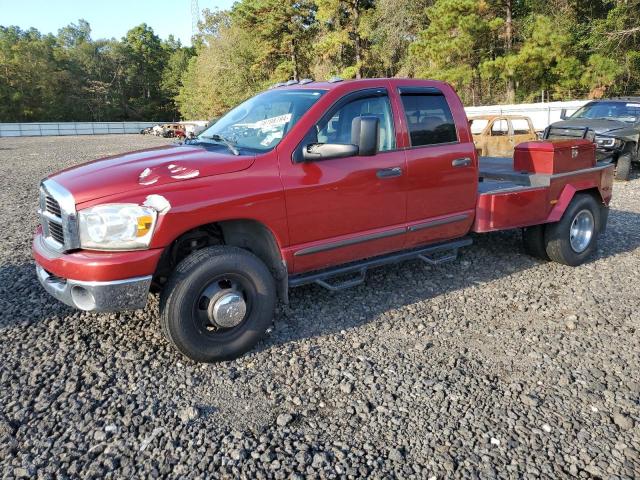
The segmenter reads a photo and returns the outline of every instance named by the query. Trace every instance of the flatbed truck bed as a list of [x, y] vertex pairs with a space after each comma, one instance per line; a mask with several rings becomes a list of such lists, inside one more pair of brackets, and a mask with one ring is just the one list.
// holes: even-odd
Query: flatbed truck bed
[[541, 173], [525, 171], [519, 171], [514, 168], [514, 159], [509, 157], [479, 157], [478, 200], [473, 231], [479, 233], [544, 224], [558, 221], [577, 190], [596, 190], [604, 200], [610, 198], [613, 173], [613, 165], [608, 161], [598, 161], [591, 167], [560, 173]]

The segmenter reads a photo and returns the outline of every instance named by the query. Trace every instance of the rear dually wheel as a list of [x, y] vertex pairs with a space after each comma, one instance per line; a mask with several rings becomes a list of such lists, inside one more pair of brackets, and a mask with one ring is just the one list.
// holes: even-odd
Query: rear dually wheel
[[546, 252], [550, 259], [556, 262], [572, 266], [581, 265], [596, 249], [598, 236], [603, 227], [604, 216], [602, 214], [602, 207], [592, 195], [584, 193], [576, 195], [569, 205], [559, 222], [551, 223], [546, 226], [545, 233]]
[[549, 260], [549, 257], [546, 251], [545, 236], [545, 231], [546, 225], [536, 225], [523, 228], [522, 235], [524, 248], [526, 253], [534, 257], [544, 260]]

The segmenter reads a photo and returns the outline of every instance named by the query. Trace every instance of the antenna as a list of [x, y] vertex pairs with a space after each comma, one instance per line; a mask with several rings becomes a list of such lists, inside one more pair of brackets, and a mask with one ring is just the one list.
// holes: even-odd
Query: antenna
[[198, 31], [198, 25], [200, 14], [198, 3], [198, 0], [191, 0], [191, 6], [192, 28], [192, 36], [196, 35]]

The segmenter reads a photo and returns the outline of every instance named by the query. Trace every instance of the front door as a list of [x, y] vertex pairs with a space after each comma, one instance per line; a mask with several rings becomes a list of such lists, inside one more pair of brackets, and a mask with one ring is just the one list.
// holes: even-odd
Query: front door
[[[407, 246], [414, 246], [463, 236], [468, 232], [474, 217], [478, 179], [477, 174], [477, 158], [473, 141], [468, 128], [457, 131], [456, 125], [466, 125], [467, 121], [461, 103], [451, 107], [442, 92], [433, 88], [400, 88], [399, 92], [405, 112], [410, 144], [407, 150], [407, 221], [408, 225]], [[458, 100], [452, 90], [449, 98]]]
[[[295, 152], [293, 161], [285, 158], [280, 160], [289, 228], [290, 248], [296, 273], [325, 267], [401, 249], [405, 239], [406, 196], [404, 187], [406, 168], [404, 151], [396, 151], [396, 141], [394, 117], [386, 89], [378, 88], [351, 93], [339, 100], [312, 128]], [[310, 143], [352, 144], [351, 129], [354, 118], [365, 115], [379, 117], [379, 153], [371, 156], [357, 156], [302, 162], [300, 150]]]

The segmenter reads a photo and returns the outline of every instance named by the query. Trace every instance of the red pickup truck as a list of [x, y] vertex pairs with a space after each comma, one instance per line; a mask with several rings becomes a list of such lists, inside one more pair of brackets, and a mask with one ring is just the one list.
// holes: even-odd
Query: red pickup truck
[[366, 80], [318, 82], [307, 80], [280, 85], [241, 103], [192, 141], [109, 157], [59, 172], [42, 181], [40, 192], [40, 225], [32, 245], [39, 279], [48, 292], [66, 304], [91, 312], [144, 308], [149, 292], [160, 292], [160, 322], [168, 340], [192, 360], [208, 362], [237, 357], [257, 343], [271, 324], [277, 299], [287, 302], [289, 288], [313, 282], [334, 291], [362, 283], [368, 268], [414, 258], [435, 264], [455, 258], [458, 249], [471, 244], [470, 234], [523, 227], [524, 248], [533, 255], [570, 265], [579, 265], [594, 251], [597, 237], [605, 228], [612, 189], [613, 165], [596, 163], [593, 144], [584, 140], [530, 142], [517, 146], [513, 158], [478, 158], [462, 104], [452, 87], [443, 82], [405, 79], [370, 79]]

